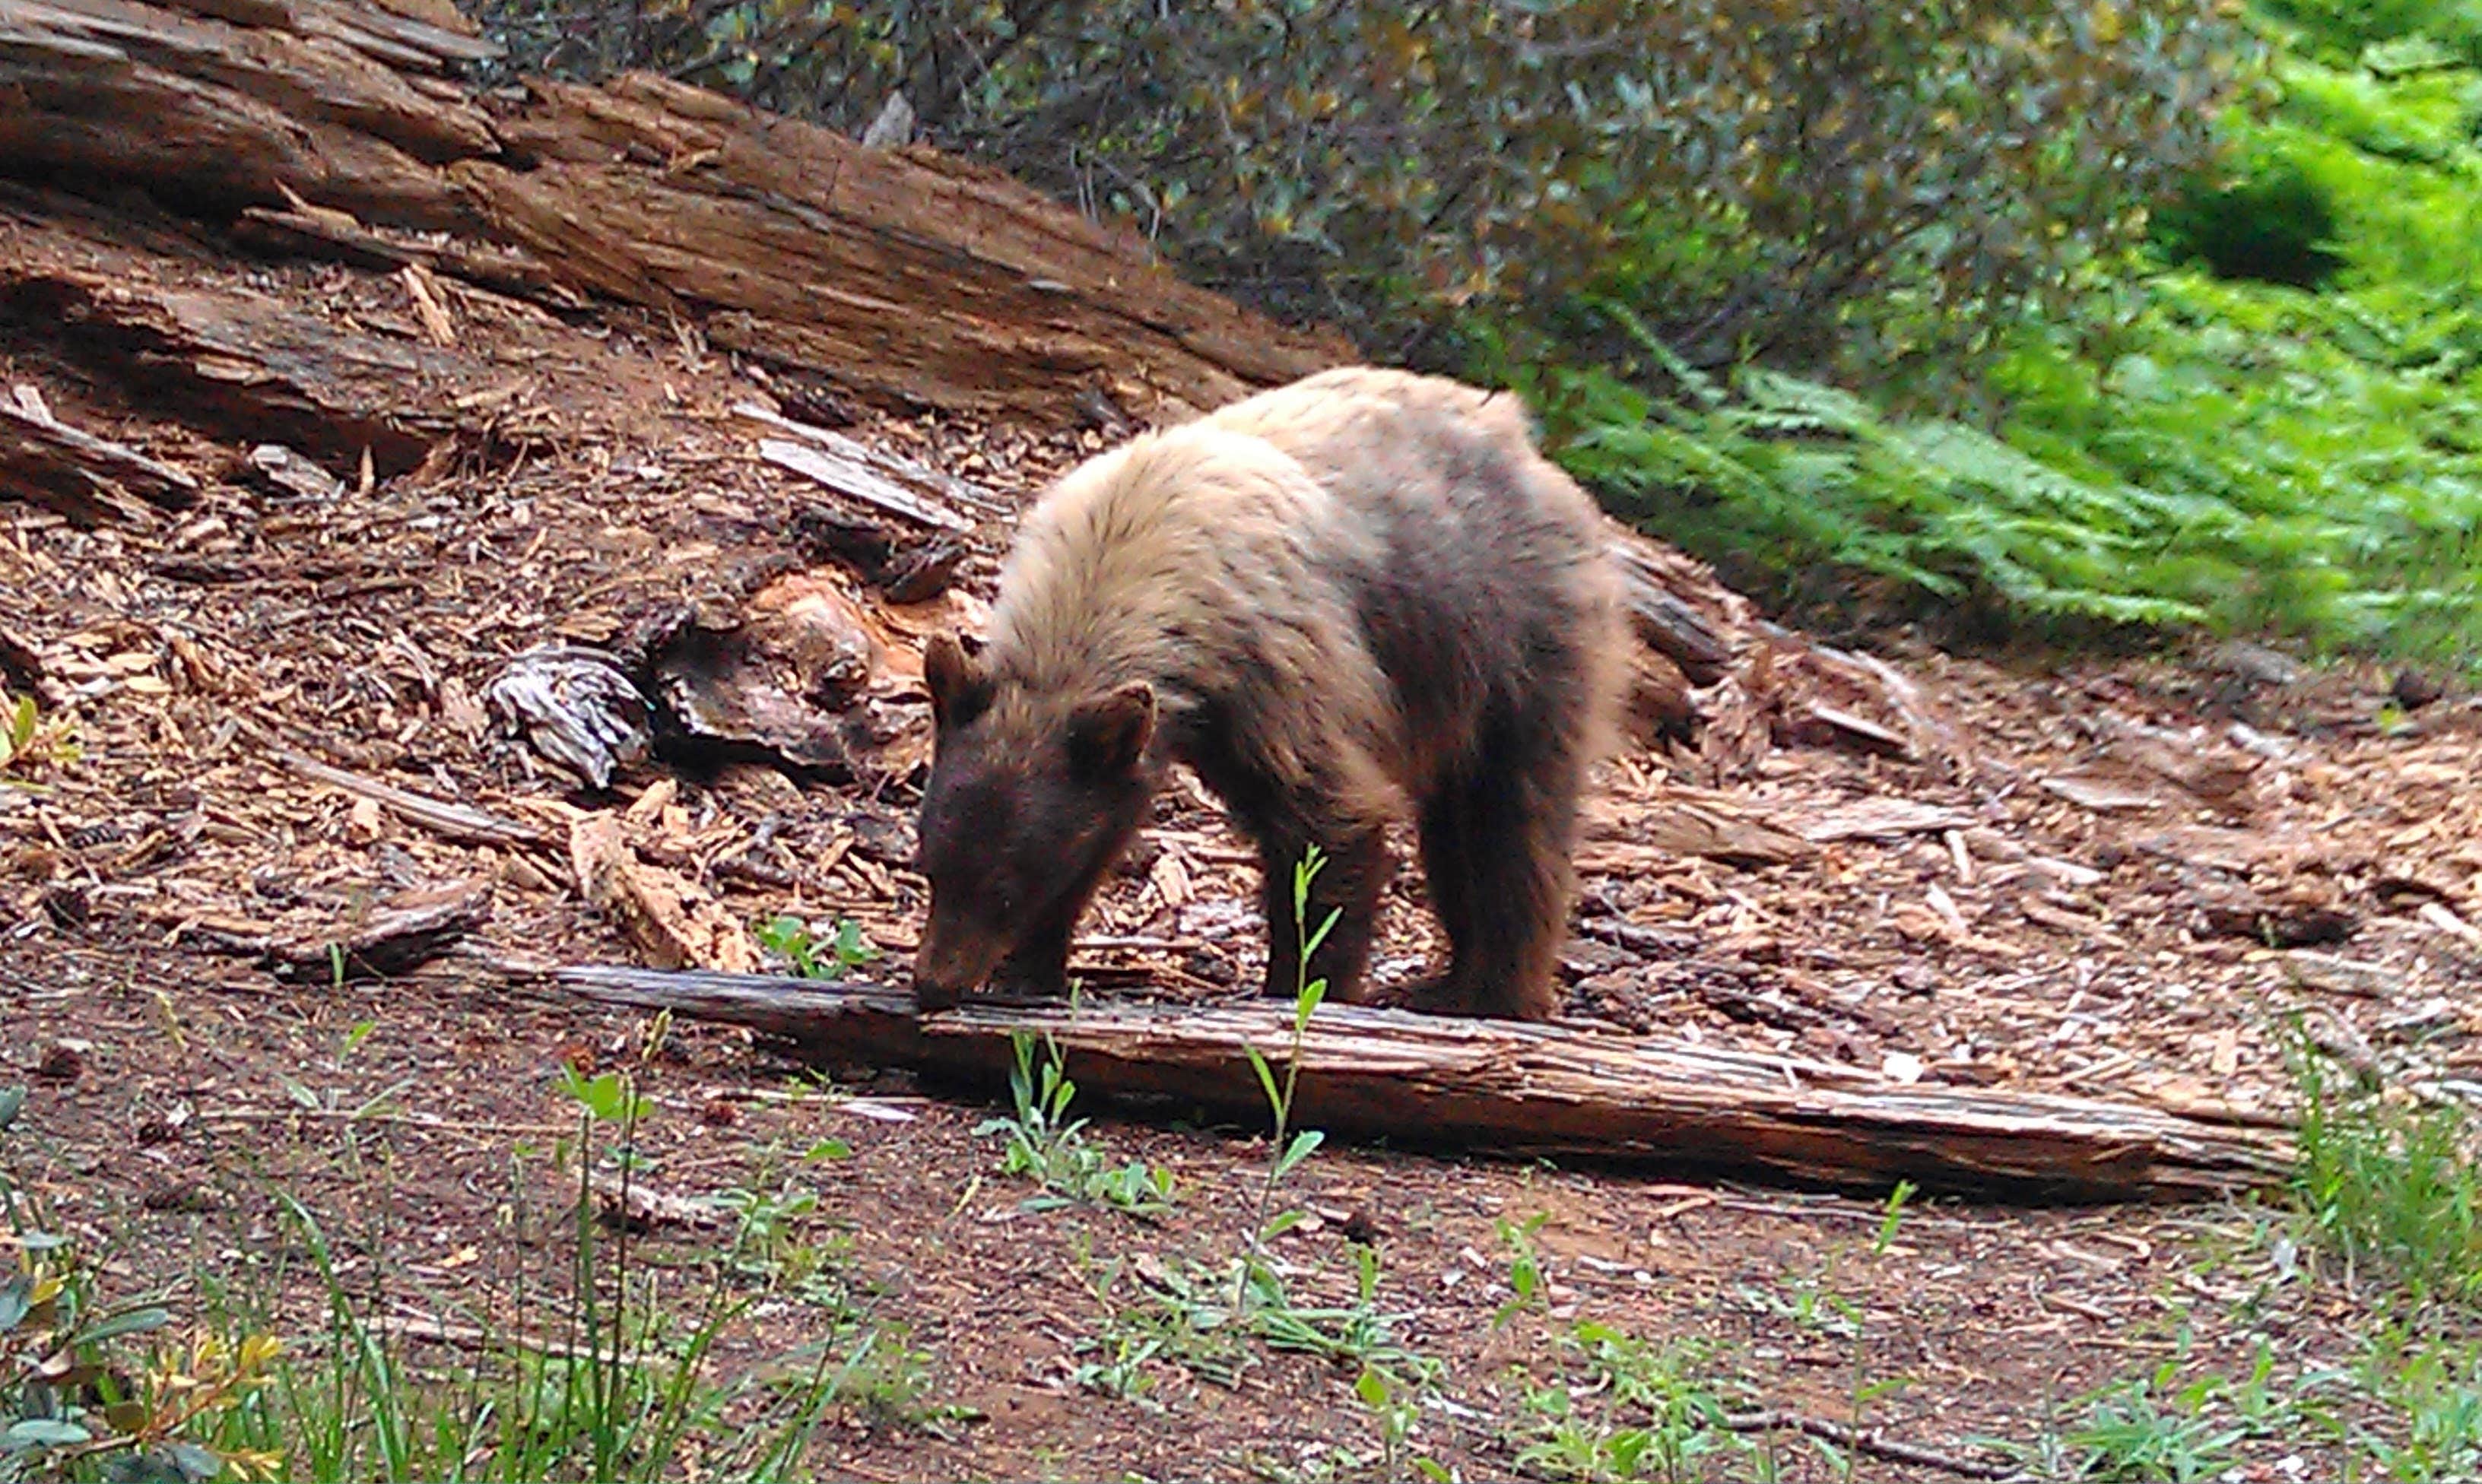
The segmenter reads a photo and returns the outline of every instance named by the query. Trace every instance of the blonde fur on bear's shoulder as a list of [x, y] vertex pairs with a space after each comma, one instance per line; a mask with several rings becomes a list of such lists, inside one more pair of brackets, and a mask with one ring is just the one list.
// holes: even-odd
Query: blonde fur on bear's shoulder
[[1134, 680], [1148, 681], [1175, 710], [1192, 695], [1247, 691], [1268, 699], [1248, 720], [1268, 757], [1307, 773], [1323, 758], [1383, 811], [1393, 804], [1378, 755], [1390, 743], [1392, 713], [1344, 591], [1318, 574], [1320, 561], [1375, 548], [1375, 540], [1298, 461], [1264, 439], [1203, 421], [1148, 433], [1069, 472], [1027, 513], [1003, 571], [987, 657], [1026, 715], [1003, 722], [1040, 731], [1046, 711]]

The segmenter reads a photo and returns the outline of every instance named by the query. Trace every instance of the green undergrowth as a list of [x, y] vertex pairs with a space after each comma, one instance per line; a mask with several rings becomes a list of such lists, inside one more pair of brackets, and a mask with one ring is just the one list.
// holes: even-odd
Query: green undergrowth
[[2397, 6], [2393, 22], [2339, 55], [2340, 21], [2316, 36], [2258, 16], [2271, 49], [2257, 106], [2227, 113], [2225, 163], [2160, 206], [2144, 249], [2091, 264], [2073, 312], [2021, 316], [1993, 341], [1963, 386], [1839, 373], [1840, 385], [1747, 365], [1719, 373], [1694, 368], [1640, 325], [1633, 296], [1572, 302], [1569, 319], [1620, 330], [1593, 341], [1626, 353], [1564, 357], [1557, 326], [1502, 326], [1477, 339], [1479, 369], [1532, 395], [1560, 458], [1618, 509], [1794, 610], [1872, 597], [1880, 608], [1971, 613], [2006, 630], [2074, 636], [2120, 629], [2271, 635], [2311, 648], [2472, 665], [2482, 659], [2482, 77], [2464, 43], [2445, 45], [2402, 23], [2432, 13], [2454, 39], [2462, 10]]
[[[2446, 1484], [2482, 1477], [2482, 1183], [2474, 1120], [2464, 1108], [2356, 1082], [2307, 1051], [2295, 1061], [2301, 1093], [2298, 1160], [2286, 1200], [2245, 1214], [2245, 1230], [2202, 1241], [2180, 1296], [2166, 1302], [2178, 1354], [2114, 1380], [2068, 1409], [2061, 1427], [2013, 1448], [2040, 1476], [2148, 1482], [2248, 1477], [2242, 1458], [2286, 1449], [2312, 1465], [2308, 1476], [2357, 1484]], [[2249, 1345], [2251, 1359], [2239, 1367], [2206, 1363], [2193, 1347], [2209, 1326]], [[2303, 1330], [2336, 1325], [2311, 1362], [2302, 1350]]]

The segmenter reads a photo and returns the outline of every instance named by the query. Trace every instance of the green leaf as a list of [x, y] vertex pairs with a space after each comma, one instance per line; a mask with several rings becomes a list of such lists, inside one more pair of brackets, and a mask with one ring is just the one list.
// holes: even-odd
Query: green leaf
[[28, 1089], [23, 1085], [13, 1084], [0, 1087], [0, 1131], [5, 1131], [13, 1124], [24, 1106], [28, 1097]]
[[19, 1420], [1, 1435], [12, 1446], [40, 1448], [73, 1447], [92, 1441], [92, 1432], [75, 1422], [62, 1419], [39, 1418]]
[[21, 1274], [0, 1283], [0, 1334], [5, 1334], [21, 1322], [32, 1310], [31, 1298], [34, 1279], [30, 1276]]
[[1254, 1046], [1245, 1044], [1244, 1051], [1260, 1082], [1265, 1099], [1272, 1109], [1281, 1110], [1282, 1099], [1274, 1072], [1268, 1060]]
[[1280, 1177], [1289, 1172], [1323, 1144], [1323, 1132], [1316, 1130], [1306, 1130], [1295, 1135], [1275, 1165], [1275, 1173]]
[[72, 1343], [93, 1344], [129, 1335], [149, 1332], [163, 1327], [171, 1322], [172, 1315], [167, 1309], [152, 1306], [124, 1312], [110, 1316], [78, 1334]]
[[1314, 956], [1341, 917], [1341, 908], [1333, 909], [1312, 932], [1301, 950], [1305, 959]]
[[225, 1465], [222, 1456], [207, 1448], [184, 1442], [175, 1441], [166, 1445], [165, 1452], [192, 1484], [204, 1484], [219, 1477], [224, 1472]]

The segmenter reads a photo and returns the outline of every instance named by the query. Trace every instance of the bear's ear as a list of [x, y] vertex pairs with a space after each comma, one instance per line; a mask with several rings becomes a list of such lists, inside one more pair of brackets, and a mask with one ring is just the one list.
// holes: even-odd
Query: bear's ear
[[923, 660], [924, 680], [931, 698], [936, 729], [945, 731], [968, 725], [989, 707], [994, 690], [990, 673], [968, 655], [953, 636], [943, 633], [935, 635], [926, 644]]
[[1072, 765], [1083, 776], [1098, 778], [1129, 773], [1137, 768], [1152, 737], [1156, 716], [1154, 691], [1142, 680], [1125, 685], [1105, 695], [1081, 702], [1070, 716], [1069, 742]]

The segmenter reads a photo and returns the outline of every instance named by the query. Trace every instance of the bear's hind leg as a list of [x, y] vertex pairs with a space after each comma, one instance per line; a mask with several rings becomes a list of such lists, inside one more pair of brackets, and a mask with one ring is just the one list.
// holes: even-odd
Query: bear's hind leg
[[1558, 726], [1532, 717], [1492, 728], [1467, 768], [1442, 783], [1421, 809], [1420, 833], [1427, 891], [1453, 950], [1448, 972], [1415, 991], [1415, 1007], [1436, 1013], [1538, 1020], [1549, 1018], [1558, 1008], [1557, 971], [1571, 894], [1578, 802], [1586, 770], [1583, 755]]

